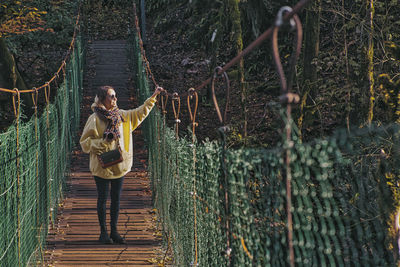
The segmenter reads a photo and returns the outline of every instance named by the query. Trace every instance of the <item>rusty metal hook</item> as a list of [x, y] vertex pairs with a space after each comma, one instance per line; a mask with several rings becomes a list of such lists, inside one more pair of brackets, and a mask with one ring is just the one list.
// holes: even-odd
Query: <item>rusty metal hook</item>
[[[275, 26], [280, 27], [284, 24], [283, 17], [284, 12], [291, 12], [294, 10], [291, 7], [287, 6], [282, 6], [278, 12], [277, 17], [275, 22]], [[296, 22], [292, 17], [290, 20], [290, 24], [293, 29], [296, 25]]]
[[215, 108], [219, 119], [222, 124], [226, 124], [227, 116], [227, 111], [229, 107], [230, 93], [230, 84], [228, 76], [226, 72], [221, 73], [221, 76], [223, 76], [225, 81], [226, 89], [225, 91], [226, 101], [224, 112], [224, 116], [222, 117], [218, 102], [216, 98], [215, 87], [215, 81], [218, 76], [219, 72], [223, 70], [222, 67], [219, 66], [215, 68], [211, 81], [211, 86], [212, 96]]
[[[190, 118], [191, 119], [193, 128], [192, 127], [193, 135], [195, 134], [195, 127], [199, 125], [198, 124], [195, 120], [196, 118], [197, 109], [198, 105], [198, 94], [194, 88], [190, 88], [188, 91], [187, 102]], [[195, 99], [195, 103], [193, 113], [192, 110], [190, 102], [193, 98], [194, 97]]]
[[[176, 123], [180, 123], [179, 117], [180, 111], [180, 104], [181, 106], [180, 97], [179, 95], [176, 91], [172, 96], [172, 106], [174, 114], [175, 121]], [[178, 103], [178, 105], [176, 109], [175, 102], [176, 100]]]
[[[162, 91], [160, 95], [161, 101], [161, 105], [163, 114], [166, 114], [167, 113], [166, 108], [168, 100], [168, 95], [166, 91], [164, 91], [166, 90]], [[165, 102], [164, 100], [165, 98]]]
[[273, 32], [272, 41], [273, 57], [277, 70], [280, 80], [282, 96], [280, 98], [282, 102], [287, 102], [291, 103], [299, 101], [299, 96], [291, 93], [293, 79], [293, 75], [295, 70], [295, 65], [298, 59], [300, 54], [303, 34], [301, 22], [297, 14], [294, 14], [291, 20], [291, 25], [294, 21], [294, 26], [296, 30], [296, 37], [294, 40], [294, 51], [290, 60], [289, 65], [289, 79], [287, 80], [283, 69], [280, 57], [278, 46], [278, 34], [279, 30], [282, 25], [282, 19], [284, 11], [291, 12], [291, 8], [284, 7], [279, 11]]
[[[180, 121], [181, 122], [179, 118], [180, 110], [181, 103], [180, 98], [177, 92], [174, 92], [172, 96], [172, 106], [174, 114], [176, 128], [175, 126], [176, 136], [177, 140], [178, 139], [178, 135], [179, 131], [178, 129]], [[177, 101], [177, 109], [176, 106], [175, 101], [176, 103]]]

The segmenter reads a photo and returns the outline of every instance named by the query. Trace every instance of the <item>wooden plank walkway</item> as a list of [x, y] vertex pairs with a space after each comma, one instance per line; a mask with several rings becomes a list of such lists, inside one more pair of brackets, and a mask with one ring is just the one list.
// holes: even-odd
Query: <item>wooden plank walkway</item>
[[[60, 210], [55, 226], [50, 230], [47, 242], [47, 250], [45, 256], [46, 266], [151, 266], [160, 250], [160, 241], [157, 237], [151, 200], [150, 182], [146, 170], [146, 151], [143, 147], [143, 139], [140, 134], [140, 130], [136, 130], [134, 137], [134, 164], [131, 172], [126, 175], [123, 187], [118, 228], [120, 235], [126, 238], [127, 244], [121, 245], [106, 245], [98, 242], [99, 228], [96, 209], [97, 193], [93, 177], [89, 171], [89, 155], [81, 153], [79, 145], [73, 155], [71, 173], [67, 182], [68, 192]], [[133, 108], [137, 105], [130, 94], [131, 87], [129, 80], [126, 51], [126, 43], [122, 41], [97, 41], [90, 45], [87, 60], [88, 68], [84, 84], [85, 84], [81, 120], [81, 131], [90, 113], [90, 106], [93, 102], [96, 85], [111, 85], [116, 89], [119, 107], [124, 109]], [[109, 208], [110, 200], [108, 200], [107, 217], [109, 231]]]

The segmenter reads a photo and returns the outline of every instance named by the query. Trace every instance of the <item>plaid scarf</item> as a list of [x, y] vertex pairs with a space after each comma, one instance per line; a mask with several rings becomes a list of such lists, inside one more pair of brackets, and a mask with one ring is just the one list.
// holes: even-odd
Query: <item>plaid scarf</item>
[[102, 120], [107, 121], [109, 122], [105, 131], [103, 135], [103, 139], [110, 135], [108, 134], [113, 134], [113, 139], [121, 138], [120, 137], [119, 126], [122, 121], [123, 123], [123, 117], [119, 114], [119, 110], [120, 109], [116, 108], [112, 110], [107, 110], [104, 108], [98, 107], [94, 107], [94, 111]]

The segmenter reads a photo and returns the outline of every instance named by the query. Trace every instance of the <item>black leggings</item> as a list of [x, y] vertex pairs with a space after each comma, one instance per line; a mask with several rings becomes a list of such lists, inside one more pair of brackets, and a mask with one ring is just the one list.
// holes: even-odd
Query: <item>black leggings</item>
[[110, 215], [111, 219], [111, 233], [117, 233], [117, 227], [120, 205], [120, 199], [124, 177], [116, 179], [105, 179], [95, 176], [94, 177], [96, 184], [98, 197], [97, 200], [97, 210], [98, 218], [100, 226], [102, 232], [106, 232], [106, 207], [107, 197], [109, 189], [109, 185], [111, 182], [111, 193], [110, 191], [111, 199]]

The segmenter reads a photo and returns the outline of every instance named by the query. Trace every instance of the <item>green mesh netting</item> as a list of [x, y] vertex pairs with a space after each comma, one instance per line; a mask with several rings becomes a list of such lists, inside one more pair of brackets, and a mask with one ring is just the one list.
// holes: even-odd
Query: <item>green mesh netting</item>
[[[283, 158], [285, 143], [273, 149], [225, 149], [222, 142], [192, 143], [191, 137], [176, 140], [174, 130], [165, 126], [165, 118], [155, 110], [144, 123], [144, 134], [147, 141], [154, 202], [159, 214], [163, 230], [170, 241], [173, 249], [174, 262], [178, 266], [188, 266], [196, 263], [201, 266], [289, 266], [289, 255], [287, 236], [286, 187], [284, 174], [286, 169]], [[398, 255], [396, 216], [399, 205], [399, 125], [395, 124], [384, 127], [370, 127], [351, 135], [344, 131], [340, 131], [325, 139], [302, 145], [293, 133], [294, 144], [291, 148], [293, 240], [295, 266], [396, 266]], [[132, 36], [132, 56], [137, 74], [137, 85], [142, 103], [150, 93], [137, 38]]]
[[0, 208], [2, 216], [0, 223], [0, 266], [36, 266], [42, 261], [49, 223], [54, 222], [59, 201], [62, 196], [66, 175], [69, 169], [70, 153], [75, 142], [75, 135], [79, 126], [80, 108], [83, 74], [83, 65], [84, 53], [80, 36], [76, 40], [75, 47], [67, 64], [65, 80], [57, 89], [57, 94], [53, 102], [47, 106], [41, 115], [35, 115], [27, 122], [21, 122], [18, 118], [8, 130], [0, 134]]

